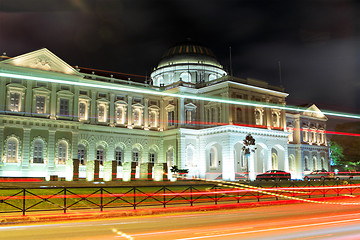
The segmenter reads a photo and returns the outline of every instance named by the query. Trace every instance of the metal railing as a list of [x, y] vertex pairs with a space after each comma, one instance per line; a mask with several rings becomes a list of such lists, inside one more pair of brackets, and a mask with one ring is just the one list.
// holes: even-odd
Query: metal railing
[[279, 182], [265, 183], [261, 185], [257, 183], [250, 185], [239, 186], [228, 183], [220, 186], [217, 184], [206, 185], [146, 186], [114, 186], [92, 187], [45, 187], [17, 188], [0, 188], [0, 213], [13, 213], [18, 212], [25, 216], [26, 213], [40, 211], [58, 211], [66, 213], [72, 210], [90, 209], [103, 211], [105, 209], [129, 209], [164, 208], [178, 206], [194, 206], [236, 203], [244, 203], [275, 200], [279, 200], [286, 196], [299, 199], [305, 199], [319, 197], [325, 197], [360, 194], [359, 185], [349, 181], [347, 185], [341, 185], [341, 181], [321, 182], [294, 182], [290, 181], [286, 182]]

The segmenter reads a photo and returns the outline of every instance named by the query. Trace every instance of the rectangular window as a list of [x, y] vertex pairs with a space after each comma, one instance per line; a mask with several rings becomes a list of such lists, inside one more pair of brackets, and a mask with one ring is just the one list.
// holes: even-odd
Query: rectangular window
[[33, 163], [43, 163], [43, 150], [42, 145], [38, 144], [37, 143], [34, 147], [34, 150]]
[[151, 163], [155, 163], [155, 153], [149, 153], [149, 162]]
[[36, 113], [40, 114], [44, 114], [45, 112], [45, 96], [36, 96]]
[[105, 107], [104, 105], [100, 105], [98, 108], [98, 121], [101, 122], [105, 122], [106, 120], [105, 111]]
[[124, 112], [123, 108], [119, 107], [116, 109], [116, 123], [119, 124], [124, 124], [124, 121], [123, 110]]
[[60, 109], [59, 114], [62, 116], [69, 116], [69, 99], [60, 99], [60, 107], [59, 111]]
[[174, 126], [175, 125], [174, 118], [175, 118], [174, 115], [175, 114], [174, 111], [170, 111], [169, 113], [168, 111], [168, 126]]
[[79, 105], [79, 119], [82, 120], [87, 120], [86, 111], [86, 104], [84, 102], [80, 102]]
[[10, 93], [10, 111], [19, 112], [20, 110], [20, 94], [18, 93]]
[[116, 151], [115, 156], [115, 160], [116, 158], [117, 164], [118, 166], [122, 166], [122, 152], [120, 151]]
[[138, 163], [139, 161], [139, 152], [133, 152], [133, 162], [134, 162]]

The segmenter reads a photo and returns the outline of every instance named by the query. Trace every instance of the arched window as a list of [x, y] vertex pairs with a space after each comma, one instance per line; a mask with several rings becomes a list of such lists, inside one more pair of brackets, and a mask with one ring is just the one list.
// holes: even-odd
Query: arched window
[[218, 166], [216, 165], [217, 159], [217, 151], [215, 147], [213, 147], [210, 149], [209, 156], [209, 160], [210, 168], [215, 168]]
[[58, 164], [65, 164], [68, 156], [68, 144], [65, 140], [61, 140], [58, 144]]
[[186, 167], [193, 167], [195, 166], [194, 161], [194, 151], [192, 147], [190, 146], [188, 147], [187, 148], [187, 152], [186, 152], [187, 154], [185, 164]]
[[279, 117], [277, 113], [273, 113], [272, 116], [273, 127], [279, 127]]
[[303, 131], [303, 140], [304, 142], [308, 142], [308, 130], [306, 129], [301, 130]]
[[157, 78], [157, 85], [160, 86], [164, 84], [164, 78], [161, 76]]
[[115, 153], [115, 159], [117, 163], [117, 166], [122, 166], [123, 162], [123, 150], [119, 145], [117, 148], [116, 146]]
[[174, 160], [174, 158], [173, 149], [169, 149], [166, 153], [166, 160], [169, 167], [171, 167], [175, 165]]
[[184, 82], [191, 82], [191, 74], [188, 72], [184, 72], [180, 74], [180, 79]]
[[152, 163], [156, 163], [156, 152], [154, 150], [150, 150], [149, 155], [149, 162]]
[[276, 149], [272, 149], [272, 169], [277, 170], [278, 170], [278, 156], [277, 151]]
[[304, 161], [304, 171], [309, 171], [308, 164], [308, 158], [309, 157], [305, 156]]
[[44, 163], [44, 157], [43, 159], [44, 149], [44, 144], [42, 140], [38, 139], [34, 141], [33, 156], [33, 163]]
[[79, 144], [78, 147], [78, 154], [79, 164], [82, 165], [86, 165], [87, 155], [86, 151], [86, 147], [82, 144]]
[[210, 74], [209, 77], [209, 81], [211, 81], [217, 79], [217, 76], [214, 74]]
[[317, 160], [315, 156], [313, 156], [313, 170], [317, 170]]
[[140, 164], [140, 153], [139, 149], [135, 148], [134, 148], [132, 152], [132, 162], [138, 163], [137, 164], [137, 165]]
[[289, 157], [289, 169], [290, 171], [294, 171], [296, 170], [296, 166], [295, 157], [292, 153]]
[[96, 150], [96, 161], [97, 159], [100, 163], [100, 165], [103, 165], [103, 163], [105, 160], [105, 148], [101, 145], [99, 145]]
[[321, 157], [321, 170], [322, 170], [326, 169], [324, 167], [324, 161], [325, 161], [324, 157]]
[[18, 153], [18, 140], [14, 137], [12, 137], [8, 139], [7, 144], [7, 149], [6, 153], [7, 157], [7, 162], [10, 163], [17, 163]]
[[288, 130], [290, 134], [288, 136], [288, 140], [289, 142], [293, 142], [294, 141], [294, 137], [293, 128], [291, 127], [289, 127]]
[[258, 109], [256, 110], [255, 111], [255, 119], [256, 125], [262, 125], [262, 114], [260, 110]]

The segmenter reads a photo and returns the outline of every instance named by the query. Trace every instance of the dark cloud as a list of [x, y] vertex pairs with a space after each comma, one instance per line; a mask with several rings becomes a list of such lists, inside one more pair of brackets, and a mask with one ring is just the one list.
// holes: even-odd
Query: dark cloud
[[0, 0], [0, 51], [5, 51], [11, 57], [41, 48], [46, 47], [71, 65], [76, 65], [136, 74], [149, 75], [164, 51], [170, 46], [189, 37], [206, 45], [212, 49], [226, 69], [229, 69], [229, 46], [232, 48], [233, 71], [236, 76], [258, 78], [280, 86], [278, 61], [281, 61], [282, 83], [290, 95], [287, 102], [294, 104], [313, 102], [326, 109], [360, 112], [359, 91], [358, 83], [359, 75], [359, 2], [347, 0], [282, 1], [262, 0], [195, 0], [168, 1], [138, 0], [32, 0]]

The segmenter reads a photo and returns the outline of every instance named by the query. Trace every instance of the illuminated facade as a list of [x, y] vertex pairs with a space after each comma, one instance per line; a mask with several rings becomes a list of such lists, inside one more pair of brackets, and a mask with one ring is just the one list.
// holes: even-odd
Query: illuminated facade
[[[55, 175], [71, 180], [72, 159], [80, 159], [80, 176], [91, 181], [93, 176], [94, 160], [100, 161], [100, 176], [107, 180], [111, 179], [111, 161], [117, 161], [119, 179], [123, 177], [123, 166], [128, 162], [136, 162], [138, 178], [143, 163], [163, 164], [167, 163], [168, 168], [175, 165], [182, 169], [189, 169], [188, 177], [234, 180], [245, 176], [248, 171], [250, 179], [254, 179], [257, 172], [261, 172], [271, 169], [291, 170], [295, 173], [294, 178], [300, 178], [305, 166], [302, 155], [294, 154], [292, 141], [288, 145], [289, 133], [286, 129], [286, 117], [285, 110], [266, 107], [260, 104], [278, 104], [284, 107], [287, 94], [280, 88], [269, 85], [265, 82], [253, 79], [244, 79], [228, 76], [209, 49], [198, 44], [187, 42], [174, 46], [168, 50], [152, 73], [152, 84], [142, 84], [109, 76], [103, 76], [93, 73], [86, 73], [72, 67], [46, 49], [42, 49], [0, 62], [0, 176], [14, 176], [47, 177]], [[244, 156], [243, 141], [249, 132], [255, 138], [256, 143], [249, 155]], [[215, 100], [215, 98], [252, 101], [259, 104], [253, 106], [240, 104], [234, 105]], [[325, 156], [323, 166], [327, 169], [329, 157]], [[209, 100], [200, 100], [192, 96], [205, 96]], [[295, 156], [295, 165], [288, 157]]]

